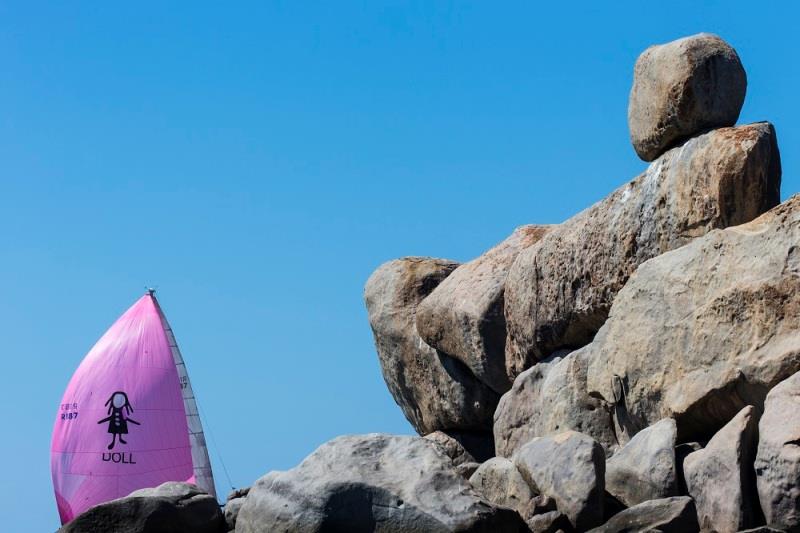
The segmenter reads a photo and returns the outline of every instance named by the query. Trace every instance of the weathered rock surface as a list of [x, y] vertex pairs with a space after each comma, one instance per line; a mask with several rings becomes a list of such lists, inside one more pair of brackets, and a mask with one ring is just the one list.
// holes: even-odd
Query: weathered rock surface
[[793, 532], [800, 531], [800, 371], [773, 388], [766, 397], [764, 411], [759, 424], [759, 439], [755, 467], [758, 495], [767, 525]]
[[419, 304], [416, 317], [417, 329], [423, 340], [431, 346], [458, 359], [470, 368], [476, 377], [499, 394], [506, 392], [511, 386], [505, 367], [505, 350], [506, 328], [503, 308], [505, 280], [512, 263], [520, 251], [534, 244], [549, 230], [550, 226], [527, 225], [516, 229], [511, 236], [476, 259], [460, 266], [438, 286]]
[[740, 224], [753, 219], [779, 202], [780, 162], [774, 129], [767, 122], [716, 130], [692, 139], [666, 153], [650, 165], [646, 172], [593, 206], [551, 230], [536, 244], [520, 252], [509, 271], [505, 291], [505, 313], [507, 325], [506, 363], [509, 376], [513, 377], [560, 348], [579, 348], [588, 343], [605, 321], [613, 301], [632, 273], [644, 261], [681, 246], [713, 229]]
[[385, 381], [392, 395], [413, 427], [422, 435], [438, 430], [450, 429], [491, 431], [493, 413], [499, 398], [495, 392], [477, 380], [463, 363], [427, 345], [417, 334], [415, 317], [417, 306], [436, 286], [456, 269], [459, 263], [438, 259], [410, 257], [388, 262], [378, 268], [366, 283], [365, 300]]
[[371, 434], [339, 437], [321, 446], [296, 467], [286, 472], [272, 472], [259, 479], [251, 489], [238, 515], [236, 533], [258, 533], [266, 531], [290, 531], [294, 533], [325, 531], [372, 532], [428, 531], [433, 532], [467, 531], [504, 532], [524, 531], [524, 524], [518, 514], [512, 510], [494, 507], [478, 495], [467, 481], [455, 472], [451, 461], [431, 442], [424, 438]]
[[741, 411], [710, 440], [704, 449], [689, 454], [684, 461], [684, 470], [688, 491], [695, 501], [699, 524], [705, 530], [721, 533], [733, 533], [758, 524], [760, 517], [753, 465], [756, 453], [757, 427], [757, 414], [751, 405]]
[[800, 368], [800, 199], [797, 195], [751, 223], [710, 234], [687, 245], [643, 264], [616, 299], [608, 320], [589, 347], [587, 381], [590, 394], [613, 403], [619, 438], [623, 439], [664, 417], [676, 418], [679, 441], [706, 440], [747, 405], [761, 406], [768, 390]]
[[675, 421], [671, 419], [664, 419], [638, 433], [606, 463], [605, 490], [629, 508], [647, 500], [661, 499], [677, 495], [677, 479], [675, 449], [677, 432]]
[[617, 446], [610, 414], [605, 403], [589, 396], [586, 390], [586, 368], [588, 364], [584, 355], [584, 350], [578, 350], [562, 357], [558, 354], [533, 366], [517, 377], [511, 390], [502, 396], [494, 415], [494, 434], [496, 453], [501, 456], [510, 457], [518, 448], [535, 437], [553, 435], [568, 430], [573, 430], [591, 436], [605, 448], [607, 455], [611, 455]]
[[685, 497], [673, 497], [656, 500], [650, 500], [624, 510], [614, 516], [602, 526], [592, 529], [590, 533], [639, 533], [649, 532], [672, 533], [691, 533], [699, 531], [694, 503], [692, 498]]
[[518, 512], [521, 516], [525, 517], [524, 510], [534, 495], [529, 486], [515, 465], [508, 459], [497, 457], [489, 460], [482, 464], [469, 479], [470, 483], [478, 493], [491, 503], [498, 506], [513, 509]]
[[745, 71], [735, 50], [716, 35], [701, 33], [664, 44], [650, 47], [641, 54], [636, 62], [628, 110], [628, 120], [632, 144], [638, 155], [645, 161], [652, 161], [676, 144], [707, 129], [735, 125], [745, 98], [747, 80]]
[[568, 518], [564, 514], [556, 510], [530, 516], [526, 521], [530, 533], [561, 533], [570, 532], [574, 530]]
[[223, 508], [223, 513], [227, 530], [228, 531], [232, 531], [234, 530], [239, 511], [243, 503], [245, 498], [249, 492], [249, 487], [242, 488], [233, 490], [227, 497], [226, 502]]
[[553, 498], [556, 502], [558, 510], [565, 514], [576, 529], [584, 531], [603, 522], [605, 458], [602, 446], [590, 437], [574, 431], [568, 431], [551, 437], [543, 437], [535, 438], [517, 450], [512, 459], [524, 478], [535, 491]]
[[425, 436], [424, 438], [429, 440], [435, 444], [444, 454], [451, 458], [454, 466], [458, 466], [467, 463], [474, 463], [475, 459], [464, 447], [461, 443], [451, 436], [441, 431], [436, 431]]
[[219, 533], [225, 530], [225, 521], [216, 500], [192, 484], [177, 482], [167, 482], [157, 487], [135, 491], [126, 497], [110, 501], [89, 509], [59, 529], [59, 533], [157, 533], [189, 531], [199, 533]]

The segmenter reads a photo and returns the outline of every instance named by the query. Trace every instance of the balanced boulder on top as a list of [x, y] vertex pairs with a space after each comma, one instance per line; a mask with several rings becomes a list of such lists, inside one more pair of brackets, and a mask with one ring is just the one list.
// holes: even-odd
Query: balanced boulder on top
[[628, 120], [632, 144], [638, 155], [645, 161], [653, 161], [671, 147], [705, 130], [735, 125], [745, 98], [747, 82], [745, 71], [735, 50], [716, 35], [702, 33], [664, 44], [650, 47], [638, 57], [634, 70], [634, 78], [629, 101]]

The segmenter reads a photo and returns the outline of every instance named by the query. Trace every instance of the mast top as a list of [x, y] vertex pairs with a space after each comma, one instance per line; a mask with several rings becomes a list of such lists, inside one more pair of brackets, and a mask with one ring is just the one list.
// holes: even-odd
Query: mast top
[[148, 287], [147, 289], [147, 293], [152, 297], [156, 296], [155, 295], [156, 289], [151, 287]]

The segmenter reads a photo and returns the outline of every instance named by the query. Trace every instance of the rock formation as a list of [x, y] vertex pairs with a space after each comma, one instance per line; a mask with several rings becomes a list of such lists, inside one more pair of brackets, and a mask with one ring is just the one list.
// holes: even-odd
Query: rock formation
[[717, 36], [701, 34], [647, 49], [636, 63], [628, 116], [633, 147], [650, 167], [604, 199], [557, 226], [523, 226], [491, 250], [464, 265], [442, 259], [407, 257], [382, 264], [367, 281], [364, 298], [387, 388], [420, 437], [374, 434], [339, 437], [324, 444], [293, 469], [264, 475], [251, 488], [232, 493], [222, 513], [210, 497], [185, 484], [164, 486], [95, 507], [61, 529], [65, 532], [237, 531], [459, 532], [683, 532], [800, 531], [800, 195], [779, 205], [781, 168], [775, 129], [767, 122], [734, 126], [746, 92], [746, 77], [736, 52]]

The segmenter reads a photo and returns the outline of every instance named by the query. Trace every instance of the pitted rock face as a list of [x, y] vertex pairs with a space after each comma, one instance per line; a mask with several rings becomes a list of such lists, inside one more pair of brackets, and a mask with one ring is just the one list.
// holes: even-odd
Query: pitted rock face
[[747, 82], [745, 71], [735, 50], [719, 37], [709, 34], [698, 34], [661, 45], [652, 46], [640, 55], [634, 69], [634, 78], [629, 100], [628, 119], [632, 144], [638, 155], [645, 161], [653, 161], [668, 149], [690, 137], [709, 129], [735, 125], [745, 98]]
[[465, 430], [491, 432], [492, 416], [499, 398], [497, 394], [479, 381], [462, 362], [434, 349], [423, 341], [416, 330], [416, 314], [418, 304], [458, 267], [458, 263], [440, 259], [411, 257], [391, 261], [380, 266], [366, 282], [365, 300], [384, 378], [392, 395], [409, 421], [421, 436], [439, 430]]
[[671, 150], [652, 163], [646, 172], [593, 206], [554, 228], [537, 243], [521, 252], [510, 269], [505, 288], [505, 314], [507, 323], [506, 364], [510, 376], [515, 377], [534, 363], [563, 348], [574, 349], [588, 344], [605, 321], [615, 297], [638, 266], [649, 259], [684, 245], [712, 230], [748, 222], [779, 203], [781, 174], [780, 160], [774, 128], [766, 122], [720, 129], [692, 139], [682, 146]]

